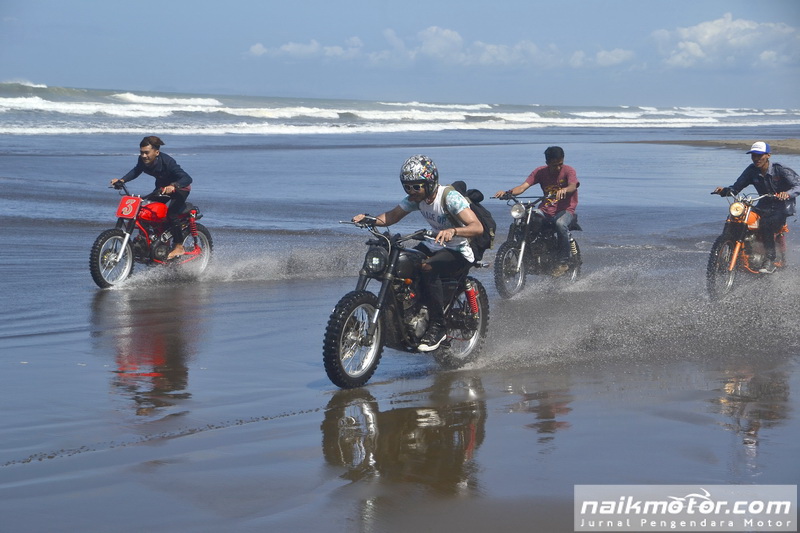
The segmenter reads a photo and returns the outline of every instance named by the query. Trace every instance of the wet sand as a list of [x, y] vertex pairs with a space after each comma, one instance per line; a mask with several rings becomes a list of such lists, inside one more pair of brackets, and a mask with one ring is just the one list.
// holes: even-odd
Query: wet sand
[[[674, 144], [690, 146], [707, 147], [714, 147], [727, 149], [738, 150], [745, 152], [750, 149], [753, 143], [762, 139], [753, 139], [749, 140], [693, 140], [689, 141], [685, 140], [675, 141], [666, 140], [662, 141], [642, 141], [640, 142], [652, 144]], [[773, 156], [778, 156], [782, 154], [800, 154], [800, 139], [792, 138], [788, 139], [765, 140], [770, 144]]]
[[[78, 264], [85, 251], [77, 246], [59, 258], [38, 258], [44, 268], [29, 274], [50, 305], [34, 302], [5, 317], [3, 333], [4, 356], [1, 383], [5, 402], [0, 429], [0, 511], [4, 531], [336, 531], [571, 531], [574, 484], [796, 484], [800, 417], [796, 303], [800, 284], [792, 273], [790, 290], [773, 280], [741, 288], [742, 307], [713, 305], [701, 295], [704, 252], [607, 247], [590, 234], [582, 238], [588, 258], [584, 279], [567, 288], [532, 281], [524, 294], [507, 302], [496, 296], [490, 273], [479, 274], [491, 299], [490, 337], [480, 363], [459, 371], [444, 372], [424, 356], [387, 351], [368, 388], [339, 391], [325, 378], [319, 349], [330, 308], [353, 285], [353, 278], [230, 280], [230, 271], [244, 265], [219, 266], [198, 282], [142, 271], [125, 290], [93, 290], [87, 271], [66, 269], [57, 280], [48, 274], [56, 264]], [[777, 310], [767, 332], [754, 331], [751, 324]], [[17, 256], [23, 266], [36, 252], [20, 247]], [[20, 238], [4, 231], [5, 243]]]
[[[477, 271], [490, 299], [489, 336], [480, 361], [460, 371], [443, 371], [426, 356], [387, 351], [368, 387], [340, 392], [325, 376], [321, 353], [323, 333], [331, 308], [353, 286], [366, 239], [353, 231], [245, 231], [217, 227], [224, 218], [214, 208], [215, 192], [206, 193], [207, 221], [216, 243], [213, 268], [199, 281], [141, 268], [124, 288], [101, 292], [90, 280], [87, 265], [90, 242], [108, 225], [77, 220], [65, 224], [0, 213], [0, 265], [3, 287], [0, 311], [0, 532], [254, 531], [387, 532], [429, 531], [496, 532], [573, 531], [573, 491], [576, 484], [796, 484], [800, 476], [800, 344], [798, 340], [800, 288], [800, 242], [794, 221], [788, 239], [791, 268], [769, 278], [743, 279], [730, 299], [715, 304], [705, 296], [704, 275], [710, 245], [721, 230], [727, 208], [708, 192], [739, 173], [747, 160], [716, 158], [728, 174], [708, 175], [697, 164], [715, 157], [707, 151], [643, 145], [629, 161], [625, 145], [582, 148], [597, 161], [583, 183], [580, 244], [584, 259], [582, 279], [569, 287], [531, 278], [524, 293], [509, 301], [499, 298], [489, 271]], [[13, 195], [21, 209], [112, 211], [105, 195], [85, 203], [89, 186], [75, 178], [72, 188], [40, 182], [46, 194], [21, 183]], [[354, 201], [318, 202], [327, 192], [299, 209], [292, 198], [284, 209], [320, 211], [320, 221], [331, 225], [358, 207]], [[282, 216], [290, 228], [297, 219], [236, 197], [231, 205], [270, 222]], [[54, 159], [28, 158], [17, 165], [51, 165]], [[641, 160], [653, 162], [646, 180], [640, 176]], [[498, 222], [504, 231], [509, 221], [505, 205]], [[70, 163], [81, 170], [91, 158], [77, 158]], [[250, 174], [260, 179], [261, 165]]]

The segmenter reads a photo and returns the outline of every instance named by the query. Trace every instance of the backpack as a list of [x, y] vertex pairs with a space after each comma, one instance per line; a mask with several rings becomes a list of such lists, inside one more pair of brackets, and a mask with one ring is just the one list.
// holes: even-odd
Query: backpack
[[450, 185], [445, 186], [445, 190], [441, 197], [442, 207], [455, 227], [460, 227], [464, 225], [453, 215], [448, 212], [445, 200], [447, 195], [451, 190], [455, 190], [462, 194], [467, 200], [471, 209], [483, 226], [483, 233], [479, 235], [469, 238], [470, 245], [473, 251], [475, 257], [475, 261], [480, 261], [483, 257], [485, 251], [493, 247], [496, 227], [496, 223], [492, 215], [480, 202], [484, 199], [484, 195], [478, 189], [471, 189], [467, 190], [465, 181], [457, 181]]

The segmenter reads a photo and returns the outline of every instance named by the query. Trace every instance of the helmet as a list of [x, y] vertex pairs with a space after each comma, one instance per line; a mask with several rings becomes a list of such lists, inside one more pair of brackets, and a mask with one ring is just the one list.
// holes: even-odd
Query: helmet
[[425, 187], [426, 195], [430, 195], [438, 184], [438, 171], [435, 164], [429, 157], [422, 155], [414, 155], [406, 160], [402, 167], [400, 175], [401, 184], [420, 183], [424, 183]]

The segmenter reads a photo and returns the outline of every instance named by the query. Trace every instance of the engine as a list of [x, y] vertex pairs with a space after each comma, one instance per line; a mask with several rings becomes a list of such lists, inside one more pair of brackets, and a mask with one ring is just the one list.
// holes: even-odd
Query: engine
[[171, 249], [168, 243], [165, 243], [161, 241], [156, 241], [152, 248], [152, 259], [160, 261], [166, 261], [168, 255]]
[[407, 331], [412, 337], [419, 338], [424, 334], [427, 329], [429, 320], [428, 311], [426, 307], [421, 305], [419, 295], [419, 291], [415, 283], [408, 284], [404, 280], [400, 280], [400, 286], [396, 288], [396, 293], [401, 304], [403, 316], [403, 323], [405, 324]]

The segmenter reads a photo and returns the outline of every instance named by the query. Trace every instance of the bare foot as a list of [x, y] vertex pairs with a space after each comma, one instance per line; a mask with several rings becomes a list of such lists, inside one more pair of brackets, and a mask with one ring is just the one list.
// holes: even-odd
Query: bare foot
[[167, 258], [169, 260], [183, 255], [186, 253], [184, 248], [182, 244], [177, 244], [173, 249], [168, 255]]

